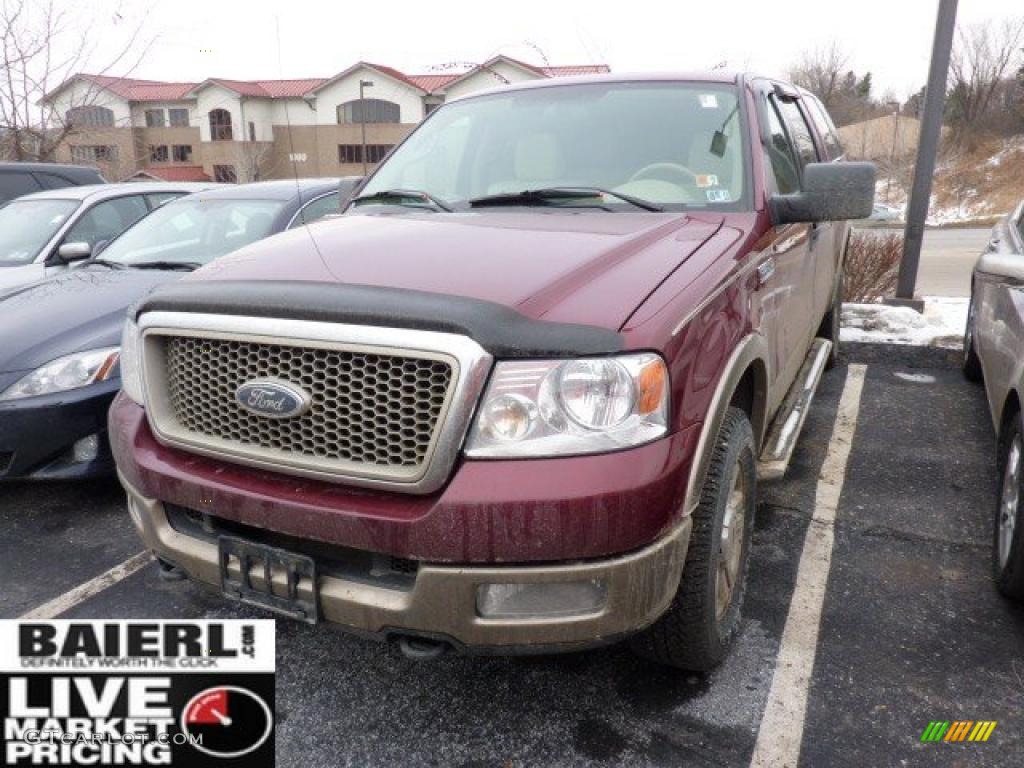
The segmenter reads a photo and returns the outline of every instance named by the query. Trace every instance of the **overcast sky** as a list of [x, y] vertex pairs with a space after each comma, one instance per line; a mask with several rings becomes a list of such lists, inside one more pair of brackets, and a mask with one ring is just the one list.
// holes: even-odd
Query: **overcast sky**
[[[210, 76], [244, 79], [330, 76], [360, 59], [391, 65], [412, 74], [427, 72], [448, 62], [479, 62], [499, 52], [539, 64], [543, 54], [553, 64], [608, 63], [616, 72], [703, 69], [725, 63], [730, 69], [752, 69], [782, 76], [804, 49], [825, 46], [835, 39], [850, 52], [853, 69], [873, 72], [877, 97], [890, 88], [902, 99], [925, 81], [937, 0], [710, 0], [622, 1], [598, 0], [433, 0], [429, 2], [314, 2], [310, 0], [230, 0], [120, 0], [120, 19], [99, 0], [95, 5], [73, 0], [57, 0], [75, 7], [89, 7], [96, 42], [114, 42], [142, 16], [153, 47], [132, 75], [165, 80], [198, 80]], [[1023, 0], [961, 0], [960, 23], [972, 23], [1024, 14]]]

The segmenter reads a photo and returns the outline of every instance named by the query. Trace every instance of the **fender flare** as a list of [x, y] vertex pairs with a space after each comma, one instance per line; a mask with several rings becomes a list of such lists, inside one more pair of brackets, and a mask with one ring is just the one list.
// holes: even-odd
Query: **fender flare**
[[752, 425], [756, 442], [759, 447], [767, 425], [767, 397], [768, 347], [764, 336], [751, 332], [737, 344], [723, 368], [711, 400], [695, 451], [695, 456], [691, 465], [683, 509], [684, 516], [690, 516], [698, 504], [717, 436], [734, 393], [742, 378], [752, 364], [760, 361], [765, 374], [760, 382], [755, 380]]

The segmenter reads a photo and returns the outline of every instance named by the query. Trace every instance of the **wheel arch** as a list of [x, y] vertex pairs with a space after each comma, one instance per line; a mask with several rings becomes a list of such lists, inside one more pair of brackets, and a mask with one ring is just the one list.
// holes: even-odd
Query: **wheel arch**
[[705, 480], [715, 440], [729, 406], [736, 406], [745, 411], [750, 419], [758, 452], [767, 427], [768, 382], [768, 348], [764, 337], [756, 333], [751, 333], [739, 341], [723, 368], [709, 405], [691, 465], [683, 510], [685, 515], [690, 515], [699, 501], [700, 492]]

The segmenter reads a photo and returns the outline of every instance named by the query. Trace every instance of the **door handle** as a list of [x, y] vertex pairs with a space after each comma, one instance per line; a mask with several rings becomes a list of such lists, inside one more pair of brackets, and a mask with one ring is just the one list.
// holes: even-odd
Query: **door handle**
[[775, 259], [770, 257], [757, 266], [758, 287], [763, 287], [774, 274], [776, 269]]

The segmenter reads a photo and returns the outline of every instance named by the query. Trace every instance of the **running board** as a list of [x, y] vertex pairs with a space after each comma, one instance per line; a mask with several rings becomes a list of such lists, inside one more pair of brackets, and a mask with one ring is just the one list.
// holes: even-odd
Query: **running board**
[[762, 481], [780, 479], [785, 475], [797, 440], [801, 432], [833, 343], [825, 339], [815, 338], [806, 358], [798, 373], [797, 377], [787, 394], [771, 426], [758, 462], [758, 479]]

